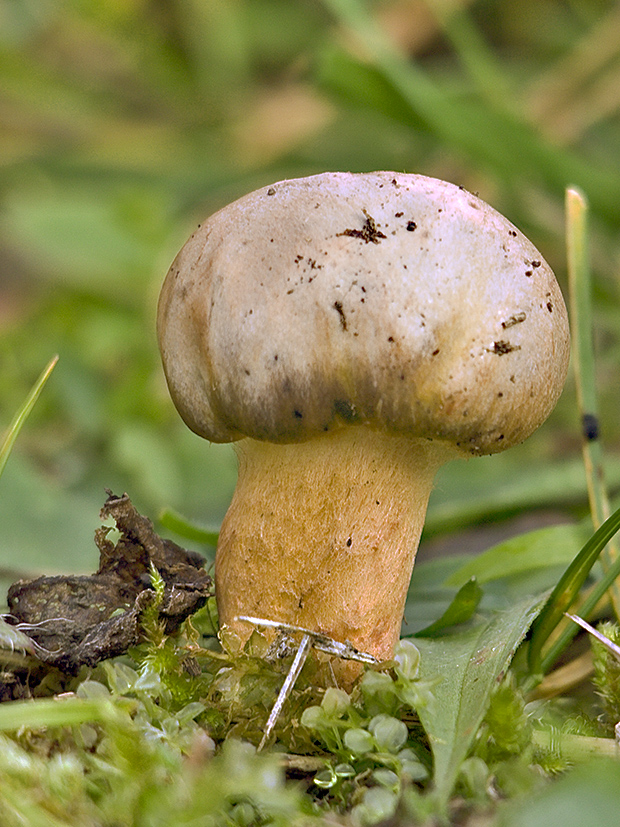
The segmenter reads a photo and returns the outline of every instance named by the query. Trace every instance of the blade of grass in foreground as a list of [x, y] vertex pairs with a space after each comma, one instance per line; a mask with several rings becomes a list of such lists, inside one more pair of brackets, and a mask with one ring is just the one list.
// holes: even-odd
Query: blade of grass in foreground
[[[620, 559], [619, 557], [604, 575], [588, 592], [579, 609], [580, 613], [588, 618], [595, 609], [612, 583], [620, 576]], [[575, 624], [567, 620], [561, 633], [544, 654], [541, 663], [543, 674], [547, 673], [567, 647], [579, 630]]]
[[[600, 527], [584, 546], [563, 574], [532, 626], [528, 658], [530, 670], [534, 676], [544, 674], [551, 666], [576, 631], [568, 630], [556, 641], [551, 649], [543, 655], [543, 648], [550, 635], [563, 618], [585, 581], [592, 567], [607, 544], [620, 528], [620, 509], [618, 509]], [[580, 613], [586, 616], [620, 572], [620, 559], [617, 559], [589, 594], [587, 602], [581, 608]]]
[[[571, 326], [573, 339], [573, 360], [576, 382], [576, 391], [582, 429], [582, 452], [585, 469], [592, 522], [596, 530], [610, 515], [611, 511], [605, 484], [601, 443], [599, 437], [597, 397], [595, 383], [595, 362], [592, 329], [591, 273], [589, 264], [587, 223], [588, 205], [585, 197], [578, 189], [570, 188], [566, 190], [567, 248]], [[603, 570], [607, 572], [619, 555], [616, 543], [611, 542], [602, 551], [600, 557]], [[620, 586], [615, 580], [610, 589], [610, 597], [616, 618], [620, 620]]]
[[576, 633], [576, 626], [566, 626], [543, 654], [543, 648], [569, 608], [583, 585], [595, 561], [600, 557], [604, 575], [589, 591], [579, 613], [587, 616], [608, 588], [616, 616], [620, 618], [620, 589], [616, 581], [620, 572], [620, 555], [615, 544], [609, 543], [620, 527], [620, 510], [611, 515], [604, 477], [598, 424], [595, 379], [595, 364], [592, 334], [591, 283], [588, 250], [587, 216], [588, 206], [584, 195], [574, 187], [566, 190], [567, 239], [571, 324], [573, 339], [573, 356], [578, 404], [582, 426], [582, 447], [592, 519], [596, 531], [569, 566], [555, 588], [533, 626], [528, 655], [529, 665], [533, 676], [542, 675], [549, 669]]
[[0, 731], [11, 731], [26, 727], [32, 729], [48, 727], [80, 725], [87, 722], [109, 720], [120, 715], [119, 711], [109, 699], [85, 699], [77, 697], [70, 697], [65, 699], [49, 698], [42, 698], [34, 700], [5, 702], [0, 707]]
[[30, 413], [58, 360], [57, 354], [50, 361], [38, 379], [12, 421], [0, 446], [0, 476], [1, 476], [16, 439], [25, 421]]

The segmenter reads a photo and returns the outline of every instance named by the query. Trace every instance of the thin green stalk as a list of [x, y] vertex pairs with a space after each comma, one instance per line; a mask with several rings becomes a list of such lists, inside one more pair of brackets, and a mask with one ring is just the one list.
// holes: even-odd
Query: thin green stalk
[[597, 399], [595, 381], [595, 362], [592, 335], [592, 308], [587, 225], [588, 206], [584, 195], [577, 188], [569, 188], [566, 193], [567, 237], [567, 251], [569, 278], [569, 297], [573, 343], [573, 362], [575, 373], [578, 406], [582, 425], [582, 446], [592, 520], [596, 531], [564, 573], [532, 626], [528, 657], [532, 682], [536, 681], [550, 669], [578, 631], [578, 626], [566, 623], [561, 632], [543, 653], [543, 648], [578, 594], [596, 560], [600, 559], [604, 574], [588, 591], [579, 610], [581, 616], [587, 618], [608, 590], [616, 616], [620, 618], [620, 590], [617, 582], [620, 575], [620, 557], [616, 543], [611, 541], [620, 527], [620, 509], [610, 516], [610, 507], [604, 480], [601, 445], [599, 438]]
[[58, 360], [57, 354], [50, 361], [38, 379], [12, 421], [9, 426], [6, 434], [0, 444], [0, 476], [1, 476], [16, 439], [25, 421], [30, 413]]
[[[586, 474], [590, 508], [594, 528], [598, 529], [611, 513], [604, 477], [602, 448], [599, 436], [598, 410], [595, 380], [595, 362], [592, 329], [592, 293], [588, 246], [588, 205], [585, 196], [574, 187], [566, 190], [567, 250], [569, 285], [569, 298], [573, 344], [573, 363], [576, 381], [576, 390], [582, 430], [582, 451]], [[613, 566], [619, 555], [616, 543], [611, 541], [601, 553], [600, 560], [605, 572]], [[610, 597], [616, 618], [620, 619], [620, 585], [615, 581], [610, 588]]]

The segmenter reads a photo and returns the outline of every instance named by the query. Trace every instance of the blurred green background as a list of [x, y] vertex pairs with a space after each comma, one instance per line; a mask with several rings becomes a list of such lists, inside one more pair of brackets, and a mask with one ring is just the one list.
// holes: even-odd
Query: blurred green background
[[[92, 537], [106, 487], [128, 494], [153, 519], [168, 505], [204, 524], [218, 524], [234, 486], [235, 460], [231, 447], [209, 445], [186, 430], [169, 400], [159, 362], [154, 320], [158, 290], [171, 260], [199, 221], [217, 208], [252, 189], [277, 180], [329, 170], [396, 169], [445, 178], [476, 192], [515, 222], [541, 250], [566, 288], [563, 202], [566, 185], [580, 185], [591, 203], [591, 245], [595, 274], [596, 341], [603, 430], [612, 484], [618, 484], [620, 324], [620, 3], [601, 0], [151, 0], [0, 0], [0, 429], [5, 427], [49, 358], [57, 352], [61, 358], [20, 438], [0, 483], [0, 567], [8, 577], [13, 572], [89, 570], [97, 563]], [[504, 456], [450, 465], [442, 474], [431, 502], [427, 536], [510, 515], [522, 508], [580, 510], [585, 505], [585, 482], [579, 456], [579, 426], [572, 379], [552, 419], [524, 445]]]

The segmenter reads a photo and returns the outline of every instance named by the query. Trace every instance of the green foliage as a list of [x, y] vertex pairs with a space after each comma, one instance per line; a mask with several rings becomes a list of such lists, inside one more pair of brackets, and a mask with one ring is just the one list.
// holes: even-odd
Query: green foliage
[[219, 530], [203, 528], [188, 520], [180, 514], [172, 509], [166, 507], [160, 515], [159, 521], [162, 527], [167, 530], [172, 531], [186, 540], [213, 546], [217, 545]]
[[[52, 757], [3, 736], [0, 763], [3, 794], [0, 800], [0, 816], [7, 827], [15, 827], [20, 824], [91, 827], [106, 825], [201, 825], [261, 824], [288, 825], [305, 815], [311, 809], [295, 788], [285, 784], [285, 778], [276, 756], [257, 756], [253, 746], [230, 740], [215, 757], [214, 744], [200, 729], [189, 730], [186, 719], [182, 738], [174, 726], [166, 728], [166, 719], [157, 727], [149, 726], [143, 717], [119, 716], [102, 727], [84, 726], [72, 732], [56, 731]], [[68, 750], [72, 743], [88, 747], [80, 752]]]
[[[7, 733], [0, 775], [10, 793], [0, 796], [0, 813], [8, 826], [20, 823], [72, 825], [209, 824], [307, 824], [340, 817], [355, 825], [372, 825], [388, 818], [422, 820], [447, 815], [447, 798], [455, 787], [471, 806], [490, 807], [489, 789], [494, 786], [506, 795], [520, 795], [538, 788], [541, 777], [528, 768], [534, 749], [530, 713], [514, 677], [501, 679], [536, 610], [532, 597], [507, 610], [477, 617], [465, 629], [446, 630], [443, 637], [400, 641], [393, 662], [382, 671], [368, 668], [350, 694], [335, 688], [321, 689], [316, 679], [321, 666], [310, 657], [275, 726], [276, 749], [260, 756], [254, 751], [293, 655], [276, 664], [265, 659], [267, 643], [257, 632], [242, 649], [231, 637], [223, 650], [212, 636], [214, 619], [209, 604], [170, 637], [152, 617], [144, 617], [145, 642], [127, 657], [108, 661], [75, 679], [73, 697], [0, 704], [0, 729]], [[286, 780], [280, 751], [299, 756], [307, 781], [306, 795]], [[571, 736], [582, 740], [568, 749], [597, 751], [600, 739]], [[566, 761], [548, 748], [538, 764], [566, 766]], [[161, 592], [160, 577], [152, 572], [153, 588]], [[32, 794], [42, 784], [43, 794]]]
[[436, 637], [442, 635], [446, 630], [453, 626], [465, 623], [471, 619], [480, 604], [483, 592], [475, 577], [472, 577], [463, 584], [443, 614], [427, 627], [417, 632], [416, 637]]
[[[479, 802], [487, 806], [491, 804], [490, 789], [506, 798], [510, 798], [530, 793], [541, 784], [542, 755], [534, 761], [533, 726], [531, 715], [527, 710], [525, 698], [512, 673], [509, 673], [505, 680], [492, 692], [486, 713], [476, 736], [473, 755], [464, 761], [459, 774], [458, 785]], [[561, 768], [566, 769], [566, 761]], [[545, 772], [549, 772], [549, 767], [545, 767]]]
[[[136, 504], [153, 515], [170, 506], [187, 515], [189, 522], [218, 526], [234, 485], [235, 463], [230, 448], [204, 445], [179, 422], [165, 393], [154, 334], [156, 294], [170, 260], [198, 221], [233, 197], [276, 178], [334, 169], [405, 169], [448, 178], [477, 191], [530, 233], [564, 280], [562, 199], [567, 184], [581, 183], [593, 206], [592, 233], [596, 243], [594, 307], [602, 353], [602, 415], [608, 423], [610, 441], [617, 440], [618, 383], [606, 382], [616, 360], [618, 227], [616, 204], [618, 124], [613, 101], [619, 44], [615, 5], [609, 0], [589, 4], [521, 3], [518, 10], [498, 0], [452, 8], [436, 2], [414, 8], [400, 2], [239, 0], [153, 9], [139, 2], [47, 3], [34, 13], [31, 2], [16, 0], [2, 8], [0, 46], [4, 124], [0, 236], [6, 259], [0, 328], [0, 397], [3, 409], [13, 412], [51, 350], [62, 355], [55, 379], [3, 481], [0, 518], [4, 528], [2, 562], [18, 557], [26, 570], [87, 569], [95, 514], [103, 487], [131, 491]], [[546, 432], [506, 456], [446, 468], [430, 503], [429, 534], [534, 507], [583, 502], [583, 472], [571, 449], [576, 423], [568, 395]], [[612, 456], [612, 483], [620, 478]]]
[[[52, 700], [2, 705], [0, 729], [45, 728], [34, 742], [31, 735], [4, 737], [0, 777], [11, 793], [0, 796], [0, 813], [9, 827], [24, 818], [28, 823], [75, 824], [288, 824], [319, 810], [318, 805], [286, 782], [277, 752], [259, 756], [243, 736], [258, 739], [283, 671], [248, 653], [200, 652], [183, 637], [162, 639], [157, 629], [149, 628], [149, 639], [138, 652], [133, 666], [125, 658], [103, 663], [89, 676], [77, 681], [76, 696], [62, 703]], [[418, 679], [419, 656], [412, 643], [403, 642], [397, 653], [393, 674], [368, 672], [353, 696], [334, 688], [321, 693], [303, 686], [296, 688], [286, 716], [277, 731], [281, 743], [320, 757], [325, 769], [314, 774], [312, 789], [329, 791], [329, 801], [352, 811], [359, 824], [374, 824], [382, 812], [394, 812], [404, 788], [428, 779], [430, 757], [411, 706], [432, 702], [431, 687]], [[203, 654], [203, 669], [185, 675], [185, 682], [178, 682], [188, 657]], [[43, 796], [31, 792], [42, 784]], [[260, 648], [260, 641], [254, 641], [247, 649]]]
[[516, 651], [540, 608], [540, 597], [522, 600], [510, 610], [495, 613], [475, 623], [472, 627], [443, 638], [437, 646], [433, 640], [419, 639], [417, 643], [421, 656], [421, 678], [427, 680], [442, 676], [434, 690], [435, 703], [419, 709], [420, 720], [429, 738], [434, 757], [434, 791], [440, 806], [445, 806], [451, 794], [462, 763], [470, 751], [496, 685], [508, 668]]
[[528, 574], [535, 570], [559, 565], [565, 566], [570, 563], [588, 539], [591, 532], [590, 526], [585, 525], [558, 525], [519, 535], [504, 542], [470, 559], [447, 579], [447, 585], [457, 585], [464, 584], [473, 576], [482, 584], [517, 574]]
[[159, 618], [159, 612], [164, 595], [165, 583], [161, 575], [152, 562], [150, 563], [150, 583], [155, 596], [153, 601], [144, 611], [141, 617], [141, 621], [144, 633], [146, 635], [149, 645], [151, 651], [155, 650], [163, 645], [165, 641], [164, 625]]
[[[579, 183], [592, 204], [593, 298], [598, 365], [588, 364], [587, 388], [598, 380], [608, 450], [605, 467], [612, 490], [620, 483], [617, 364], [620, 357], [617, 264], [620, 259], [618, 71], [620, 20], [613, 0], [507, 4], [497, 0], [459, 4], [348, 0], [247, 0], [145, 4], [136, 0], [56, 3], [15, 0], [0, 9], [0, 54], [3, 164], [0, 221], [4, 276], [0, 293], [0, 398], [7, 423], [51, 351], [61, 360], [2, 474], [0, 564], [12, 578], [32, 571], [92, 570], [94, 532], [102, 488], [127, 489], [146, 512], [159, 514], [170, 531], [210, 551], [235, 482], [235, 461], [229, 446], [207, 446], [181, 425], [165, 392], [153, 329], [157, 291], [171, 258], [199, 220], [226, 202], [267, 181], [331, 169], [405, 169], [448, 178], [480, 193], [529, 233], [564, 281], [564, 187]], [[14, 825], [208, 825], [425, 823], [451, 814], [456, 789], [467, 807], [490, 808], [492, 792], [516, 798], [519, 806], [500, 808], [497, 820], [502, 826], [601, 824], [618, 806], [616, 765], [586, 766], [547, 787], [540, 778], [616, 748], [591, 721], [599, 710], [588, 693], [536, 706], [524, 697], [568, 644], [576, 626], [557, 637], [556, 627], [571, 599], [594, 581], [584, 606], [592, 608], [609, 585], [596, 563], [611, 532], [589, 539], [582, 462], [576, 455], [578, 424], [570, 385], [548, 428], [508, 455], [452, 465], [441, 472], [429, 509], [426, 539], [545, 506], [561, 510], [573, 523], [504, 540], [476, 558], [460, 555], [417, 564], [407, 602], [405, 634], [433, 633], [401, 644], [393, 669], [367, 672], [352, 694], [316, 688], [320, 665], [310, 658], [277, 722], [274, 753], [254, 752], [290, 661], [265, 662], [266, 641], [257, 633], [247, 648], [218, 646], [211, 604], [174, 637], [166, 635], [154, 612], [144, 617], [146, 641], [126, 658], [107, 663], [69, 684], [76, 697], [0, 704], [0, 823]], [[618, 666], [608, 653], [595, 648], [595, 683], [612, 725], [618, 717]], [[4, 669], [27, 668], [34, 653], [26, 631], [1, 623]], [[286, 778], [279, 749], [316, 763], [301, 773], [309, 794]], [[531, 638], [529, 668], [518, 648], [544, 598], [555, 585]], [[19, 427], [11, 426], [0, 450], [0, 473]]]
[[525, 707], [525, 700], [517, 685], [512, 674], [491, 694], [489, 706], [485, 715], [482, 727], [479, 731], [476, 751], [488, 764], [492, 765], [510, 758], [522, 755], [531, 742], [531, 725]]
[[[607, 544], [620, 528], [620, 509], [618, 509], [594, 533], [568, 567], [558, 582], [540, 614], [533, 623], [532, 638], [528, 652], [529, 665], [533, 675], [550, 667], [562, 649], [575, 633], [570, 628], [552, 650], [543, 657], [543, 647], [582, 587], [592, 567], [599, 557]], [[590, 595], [589, 606], [585, 611], [591, 610], [620, 573], [620, 557], [605, 574], [599, 583], [595, 595]]]
[[330, 792], [323, 800], [344, 809], [352, 809], [352, 816], [364, 824], [392, 816], [406, 786], [428, 780], [431, 760], [415, 711], [433, 701], [431, 684], [418, 679], [419, 653], [410, 641], [401, 641], [397, 647], [393, 673], [367, 671], [353, 696], [334, 688], [327, 689], [319, 705], [306, 707], [301, 717], [301, 723], [327, 752], [326, 767], [314, 776], [313, 782], [316, 787]]

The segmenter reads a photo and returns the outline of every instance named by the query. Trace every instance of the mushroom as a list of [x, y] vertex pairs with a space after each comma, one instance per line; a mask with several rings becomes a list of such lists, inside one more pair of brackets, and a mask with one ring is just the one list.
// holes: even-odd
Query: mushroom
[[369, 174], [327, 173], [262, 187], [217, 212], [193, 234], [172, 264], [162, 289], [158, 312], [158, 333], [164, 368], [173, 402], [190, 429], [214, 442], [236, 442], [239, 466], [237, 487], [221, 528], [216, 558], [216, 593], [221, 623], [246, 640], [252, 627], [238, 616], [257, 616], [318, 631], [386, 660], [399, 637], [407, 591], [435, 473], [448, 459], [496, 453], [526, 439], [548, 416], [562, 391], [570, 353], [566, 307], [553, 273], [534, 246], [503, 216], [460, 186], [418, 175], [378, 171]]

